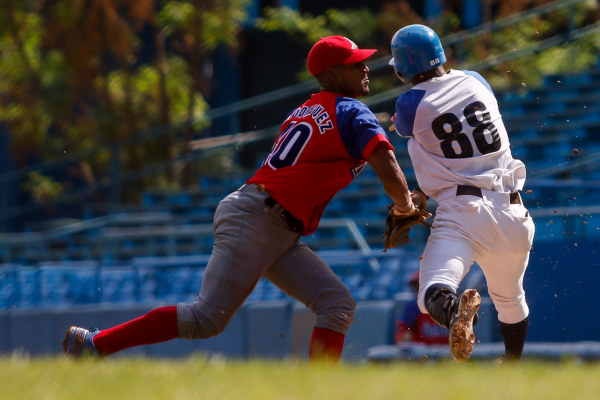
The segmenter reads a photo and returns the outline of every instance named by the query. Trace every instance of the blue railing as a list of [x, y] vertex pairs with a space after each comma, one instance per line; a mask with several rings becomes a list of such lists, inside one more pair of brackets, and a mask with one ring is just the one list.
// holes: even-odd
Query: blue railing
[[[170, 257], [136, 257], [125, 263], [116, 265], [93, 261], [43, 262], [33, 266], [26, 266], [14, 264], [0, 264], [0, 309], [31, 307], [44, 307], [48, 308], [87, 304], [146, 304], [166, 302], [194, 301], [200, 288], [209, 256], [205, 255]], [[344, 281], [357, 300], [379, 300], [391, 298], [405, 289], [408, 275], [417, 268], [417, 255], [401, 250], [383, 252], [379, 249], [368, 251], [360, 250], [322, 251], [318, 253]], [[289, 299], [286, 295], [263, 278], [248, 299], [265, 301]], [[375, 273], [371, 267], [373, 262], [377, 263], [378, 269]]]

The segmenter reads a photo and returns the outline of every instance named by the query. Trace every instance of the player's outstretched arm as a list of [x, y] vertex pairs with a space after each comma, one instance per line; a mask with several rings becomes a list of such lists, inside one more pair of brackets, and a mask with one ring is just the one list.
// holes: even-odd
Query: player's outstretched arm
[[398, 163], [392, 150], [386, 146], [379, 144], [373, 151], [368, 161], [371, 166], [381, 181], [385, 191], [389, 197], [393, 200], [396, 213], [402, 215], [409, 215], [415, 213], [415, 207], [411, 199], [406, 179]]

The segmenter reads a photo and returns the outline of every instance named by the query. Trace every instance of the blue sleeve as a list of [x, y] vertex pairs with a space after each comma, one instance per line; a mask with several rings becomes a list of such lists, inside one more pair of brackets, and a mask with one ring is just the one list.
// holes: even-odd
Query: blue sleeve
[[396, 131], [400, 136], [407, 137], [413, 136], [413, 130], [416, 112], [419, 105], [426, 93], [424, 90], [417, 90], [413, 89], [399, 96], [396, 102], [396, 106], [395, 125]]
[[495, 94], [494, 93], [490, 85], [489, 84], [482, 75], [481, 75], [477, 72], [473, 71], [466, 70], [462, 71], [467, 75], [471, 76], [475, 78], [479, 81], [493, 94]]
[[413, 327], [416, 325], [416, 322], [421, 313], [418, 307], [417, 300], [415, 299], [407, 303], [407, 304], [403, 312], [402, 317], [402, 322], [408, 326]]
[[385, 131], [379, 124], [375, 116], [369, 108], [363, 103], [354, 99], [339, 97], [336, 106], [336, 112], [338, 128], [342, 141], [348, 152], [353, 158], [362, 159], [363, 150], [369, 143], [374, 136], [382, 134], [387, 138]]

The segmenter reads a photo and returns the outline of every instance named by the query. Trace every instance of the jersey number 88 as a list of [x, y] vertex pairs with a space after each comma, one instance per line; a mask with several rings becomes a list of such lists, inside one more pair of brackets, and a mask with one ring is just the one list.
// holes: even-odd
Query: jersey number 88
[[[441, 150], [446, 158], [468, 158], [473, 156], [473, 147], [470, 139], [463, 131], [463, 125], [455, 114], [451, 113], [445, 113], [434, 119], [432, 123], [432, 129], [437, 138], [441, 140]], [[463, 112], [467, 122], [472, 128], [472, 136], [476, 146], [481, 154], [486, 154], [498, 151], [501, 147], [501, 142], [500, 137], [495, 126], [491, 121], [490, 115], [485, 106], [482, 102], [476, 101], [466, 106]], [[490, 144], [486, 139], [484, 132], [489, 131], [492, 140]], [[457, 153], [453, 143], [456, 142], [460, 148], [460, 153]], [[445, 127], [447, 124], [450, 128], [449, 133]], [[478, 111], [481, 119], [477, 116]]]

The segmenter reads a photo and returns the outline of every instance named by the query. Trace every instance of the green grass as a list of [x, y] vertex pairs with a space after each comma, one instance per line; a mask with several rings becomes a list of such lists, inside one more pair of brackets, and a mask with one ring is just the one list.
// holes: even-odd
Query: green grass
[[542, 363], [526, 362], [516, 365], [498, 365], [483, 362], [460, 364], [444, 362], [376, 364], [311, 365], [304, 361], [239, 361], [209, 360], [197, 357], [178, 360], [170, 360], [115, 358], [75, 361], [58, 358], [15, 358], [0, 359], [0, 400], [53, 399], [104, 400], [121, 399], [132, 400], [136, 399], [297, 400], [403, 399], [420, 400], [502, 400], [525, 399], [595, 400], [600, 398], [600, 364], [584, 364], [572, 362]]

